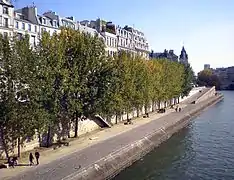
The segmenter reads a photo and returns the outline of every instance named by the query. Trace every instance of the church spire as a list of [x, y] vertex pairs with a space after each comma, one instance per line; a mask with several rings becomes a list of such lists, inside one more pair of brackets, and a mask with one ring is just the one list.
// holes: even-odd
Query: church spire
[[180, 62], [184, 64], [188, 64], [188, 56], [186, 50], [185, 51], [184, 45], [183, 45], [180, 56]]

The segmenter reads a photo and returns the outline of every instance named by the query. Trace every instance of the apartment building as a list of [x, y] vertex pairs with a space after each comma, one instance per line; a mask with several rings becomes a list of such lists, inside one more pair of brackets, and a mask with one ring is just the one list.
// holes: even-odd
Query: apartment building
[[130, 52], [136, 55], [141, 56], [147, 59], [149, 59], [149, 46], [144, 34], [138, 30], [135, 29], [131, 27], [126, 26], [123, 28], [122, 29], [119, 25], [117, 28], [118, 50], [120, 51], [122, 50]]
[[21, 9], [14, 10], [14, 6], [11, 4], [10, 0], [0, 0], [0, 33], [6, 36], [10, 36], [15, 35], [19, 38], [26, 34], [28, 34], [30, 38], [30, 43], [34, 46], [38, 43], [42, 33], [46, 31], [51, 35], [54, 33], [59, 33], [61, 27], [67, 27], [94, 35], [98, 35], [104, 42], [106, 47], [105, 49], [108, 55], [113, 56], [117, 53], [122, 50], [127, 51], [132, 53], [143, 57], [147, 59], [149, 58], [149, 46], [144, 34], [144, 33], [134, 28], [126, 26], [123, 28], [120, 27], [111, 22], [107, 22], [98, 18], [97, 20], [77, 22], [73, 16], [69, 17], [62, 17], [58, 15], [53, 11], [49, 11], [39, 15], [35, 6], [28, 6]]
[[[77, 22], [77, 30], [79, 30], [81, 32], [87, 33], [93, 36], [98, 35], [100, 36], [99, 37], [103, 37], [101, 36], [99, 34], [96, 29], [89, 27], [89, 21], [85, 20], [86, 21]], [[103, 39], [104, 41], [104, 38]]]
[[174, 50], [169, 50], [169, 51], [165, 49], [164, 52], [156, 53], [155, 54], [153, 50], [150, 54], [150, 58], [161, 59], [166, 59], [176, 62], [178, 62], [178, 57], [174, 52]]
[[123, 29], [125, 29], [133, 34], [132, 37], [132, 39], [137, 55], [141, 56], [147, 59], [149, 59], [149, 45], [145, 36], [144, 33], [138, 30], [131, 27], [125, 26], [125, 28]]
[[16, 10], [14, 13], [14, 24], [13, 33], [15, 37], [16, 35], [19, 39], [23, 36], [27, 34], [29, 35], [29, 40], [31, 45], [34, 46], [38, 43], [39, 39], [38, 34], [39, 36], [39, 25], [37, 21], [35, 13], [36, 11], [36, 9], [35, 9], [27, 7], [25, 8]]
[[14, 6], [12, 5], [10, 0], [0, 0], [0, 33], [5, 36], [12, 36], [12, 33], [14, 25]]
[[130, 32], [124, 28], [122, 28], [119, 26], [117, 27], [117, 31], [118, 47], [118, 51], [122, 51], [121, 50], [130, 52], [135, 54], [136, 53], [135, 48], [135, 44], [133, 40], [133, 34], [134, 33]]
[[[51, 12], [47, 12], [42, 15], [37, 15], [38, 22], [40, 31], [39, 32], [40, 36], [43, 32], [47, 32], [51, 35], [53, 35], [55, 33], [59, 33], [60, 30], [59, 29], [60, 26], [57, 15], [55, 13]], [[47, 15], [50, 13], [55, 15], [55, 17]]]
[[[114, 24], [111, 22], [107, 22], [98, 18], [97, 20], [93, 20], [88, 23], [88, 25], [89, 27], [94, 29], [99, 33], [101, 37], [104, 41], [106, 48], [105, 48], [107, 55], [108, 55], [113, 57], [118, 51], [117, 46], [117, 42], [116, 29], [115, 24]], [[88, 22], [87, 20], [86, 22]]]
[[103, 36], [105, 40], [106, 50], [108, 55], [112, 56], [116, 53], [122, 50], [127, 51], [134, 54], [134, 55], [138, 55], [143, 57], [147, 59], [149, 59], [149, 46], [144, 34], [144, 33], [131, 27], [125, 26], [126, 27], [122, 28], [119, 26], [117, 26], [111, 22], [107, 22], [103, 20], [99, 19], [90, 21], [82, 21], [82, 24], [88, 23], [88, 26], [91, 28], [96, 29], [98, 33], [99, 33]]

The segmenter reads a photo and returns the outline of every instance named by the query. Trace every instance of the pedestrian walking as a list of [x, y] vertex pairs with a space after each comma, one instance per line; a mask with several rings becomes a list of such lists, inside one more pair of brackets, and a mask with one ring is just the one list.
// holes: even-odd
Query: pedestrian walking
[[38, 166], [39, 164], [39, 160], [40, 154], [37, 150], [35, 153], [36, 162]]
[[29, 164], [30, 166], [34, 165], [34, 158], [32, 153], [30, 153], [29, 156]]

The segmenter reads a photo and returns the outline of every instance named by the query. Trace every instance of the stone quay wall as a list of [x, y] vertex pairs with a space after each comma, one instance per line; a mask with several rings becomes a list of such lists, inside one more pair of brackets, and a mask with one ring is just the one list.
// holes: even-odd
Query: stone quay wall
[[[78, 135], [81, 136], [99, 129], [101, 128], [94, 120], [90, 119], [86, 119], [78, 122]], [[28, 139], [21, 147], [21, 152], [24, 152], [32, 150], [40, 146], [39, 139], [37, 134], [35, 134], [34, 137]], [[193, 88], [188, 96], [183, 98], [184, 99], [180, 98], [180, 101], [182, 101], [186, 99], [199, 92], [199, 90], [201, 90], [205, 88], [206, 87], [199, 87], [197, 88]], [[115, 117], [112, 118], [111, 121], [112, 124], [119, 123], [123, 121], [127, 120], [127, 114], [123, 114], [117, 121]], [[137, 116], [137, 112], [136, 110], [131, 113], [128, 114], [128, 118], [136, 118]], [[5, 157], [4, 149], [2, 148], [1, 141], [0, 142], [0, 157]], [[75, 133], [74, 130], [75, 128], [73, 124], [71, 126], [70, 136], [72, 137]], [[170, 105], [169, 101], [166, 103], [162, 102], [160, 106], [161, 107], [167, 107]], [[56, 142], [58, 136], [55, 131], [53, 138], [53, 142]], [[144, 108], [142, 108], [139, 112], [139, 116], [142, 116], [144, 113]], [[17, 148], [15, 148], [13, 152], [10, 154], [16, 154], [17, 152]], [[152, 112], [152, 106], [148, 108], [148, 112]], [[45, 140], [46, 142], [46, 137], [44, 137]], [[170, 101], [175, 101], [174, 99]]]
[[96, 162], [86, 167], [79, 171], [75, 177], [68, 179], [71, 180], [90, 180], [94, 179], [96, 180], [111, 179], [123, 170], [128, 167], [134, 162], [138, 160], [158, 146], [163, 142], [170, 138], [174, 134], [183, 128], [187, 126], [190, 122], [190, 120], [203, 111], [208, 107], [217, 103], [223, 99], [223, 96], [219, 94], [211, 96], [214, 90], [210, 90], [210, 93], [207, 93], [200, 98], [204, 100], [192, 105], [188, 105], [183, 111], [180, 116], [176, 116], [170, 123], [154, 132], [149, 132], [149, 134], [136, 141], [131, 143], [123, 148], [117, 150]]

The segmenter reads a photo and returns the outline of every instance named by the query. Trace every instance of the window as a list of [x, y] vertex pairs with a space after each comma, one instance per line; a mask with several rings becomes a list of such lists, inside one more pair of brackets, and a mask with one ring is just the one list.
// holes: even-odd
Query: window
[[36, 37], [32, 35], [32, 37], [31, 35], [33, 45], [36, 46]]
[[35, 32], [37, 32], [37, 26], [33, 27], [35, 28]]
[[46, 20], [47, 19], [43, 18], [43, 24], [46, 24]]
[[15, 28], [17, 28], [18, 30], [19, 26], [19, 22], [16, 21]]
[[3, 14], [8, 14], [9, 12], [7, 7], [3, 7]]
[[31, 31], [31, 24], [28, 24], [28, 31]]
[[46, 28], [41, 28], [42, 33], [43, 32], [46, 32]]
[[8, 33], [6, 32], [4, 32], [3, 35], [6, 39], [8, 37]]
[[108, 46], [109, 44], [109, 38], [107, 36], [107, 42], [106, 42]]
[[21, 40], [23, 36], [21, 33], [17, 33], [18, 40]]
[[3, 26], [8, 28], [8, 18], [4, 18]]
[[25, 23], [22, 23], [22, 29], [25, 30]]
[[56, 27], [57, 27], [57, 21], [53, 21], [53, 26]]

